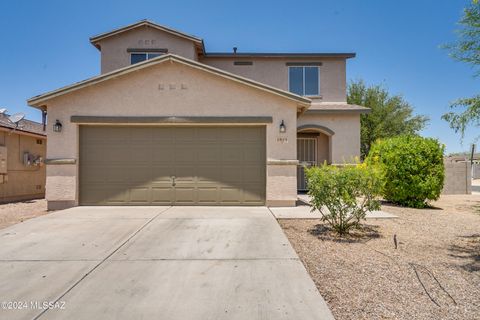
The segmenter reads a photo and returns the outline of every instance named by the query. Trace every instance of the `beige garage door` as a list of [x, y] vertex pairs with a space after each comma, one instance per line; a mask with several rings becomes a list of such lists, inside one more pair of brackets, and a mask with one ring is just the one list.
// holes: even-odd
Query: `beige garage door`
[[80, 126], [80, 204], [87, 205], [263, 205], [265, 201], [266, 161], [265, 127], [171, 127], [117, 126]]

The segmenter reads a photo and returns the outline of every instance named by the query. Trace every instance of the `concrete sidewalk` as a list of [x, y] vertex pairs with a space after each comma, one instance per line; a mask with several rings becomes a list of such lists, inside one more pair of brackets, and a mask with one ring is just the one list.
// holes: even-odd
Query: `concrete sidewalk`
[[[310, 196], [307, 194], [298, 194], [298, 203], [296, 207], [279, 207], [271, 208], [272, 214], [278, 219], [320, 219], [321, 215], [319, 211], [311, 211], [310, 202]], [[366, 219], [388, 219], [397, 218], [397, 216], [393, 214], [381, 210], [371, 211], [366, 213]], [[328, 213], [328, 209], [324, 208], [326, 209]]]
[[[0, 295], [3, 301], [24, 302], [30, 305], [19, 310], [0, 309], [0, 318], [11, 319], [198, 319], [334, 319], [327, 306], [275, 219], [266, 207], [78, 207], [30, 220], [0, 231], [0, 267]], [[56, 302], [53, 309], [43, 310], [42, 302]]]

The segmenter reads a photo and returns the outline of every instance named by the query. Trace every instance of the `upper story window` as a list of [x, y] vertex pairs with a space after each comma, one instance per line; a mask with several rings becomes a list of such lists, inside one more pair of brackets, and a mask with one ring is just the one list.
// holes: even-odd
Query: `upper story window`
[[134, 52], [136, 53], [131, 53], [130, 59], [132, 64], [138, 63], [143, 61], [157, 57], [163, 54], [164, 53], [152, 52]]
[[320, 93], [320, 89], [319, 66], [289, 66], [289, 91], [296, 94], [304, 96], [318, 96]]

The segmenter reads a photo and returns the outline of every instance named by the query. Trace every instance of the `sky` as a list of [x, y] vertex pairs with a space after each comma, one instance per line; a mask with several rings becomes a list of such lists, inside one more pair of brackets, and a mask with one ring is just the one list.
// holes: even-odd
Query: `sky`
[[207, 51], [231, 51], [235, 45], [240, 52], [354, 52], [358, 55], [347, 63], [347, 80], [363, 79], [368, 85], [381, 84], [392, 94], [399, 94], [414, 107], [416, 113], [429, 116], [430, 122], [421, 135], [437, 138], [447, 146], [447, 153], [466, 151], [480, 133], [479, 128], [469, 130], [462, 142], [459, 134], [455, 134], [441, 117], [449, 108], [449, 104], [456, 99], [480, 93], [480, 78], [474, 78], [472, 67], [451, 59], [441, 46], [456, 39], [457, 23], [468, 0], [404, 0], [400, 1], [368, 0], [254, 1], [246, 0], [240, 1], [146, 1], [142, 0], [128, 1], [118, 0], [114, 1], [0, 0], [0, 106], [8, 109], [9, 113], [24, 112], [29, 119], [40, 121], [40, 111], [27, 106], [26, 101], [30, 97], [100, 74], [100, 52], [89, 43], [88, 37], [145, 19], [203, 38]]

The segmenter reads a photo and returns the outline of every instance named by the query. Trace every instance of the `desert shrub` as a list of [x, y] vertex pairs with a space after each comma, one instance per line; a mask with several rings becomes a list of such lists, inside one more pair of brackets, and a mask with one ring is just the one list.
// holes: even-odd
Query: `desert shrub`
[[373, 145], [366, 160], [367, 165], [374, 165], [380, 167], [385, 177], [385, 186], [383, 192], [383, 198], [399, 205], [417, 208], [423, 208], [428, 206], [428, 200], [436, 200], [440, 195], [444, 181], [444, 165], [443, 160], [444, 150], [444, 146], [435, 139], [416, 136], [399, 136], [399, 137], [377, 140]]
[[359, 226], [361, 220], [365, 218], [367, 211], [376, 210], [380, 208], [379, 201], [375, 198], [381, 193], [383, 181], [380, 171], [375, 167], [369, 167], [364, 164], [348, 165], [341, 168], [324, 164], [318, 167], [314, 167], [306, 169], [306, 174], [309, 192], [308, 192], [312, 199], [311, 202], [312, 210], [318, 210], [322, 216], [322, 220], [330, 225], [330, 227], [342, 235], [348, 233], [351, 229]]

